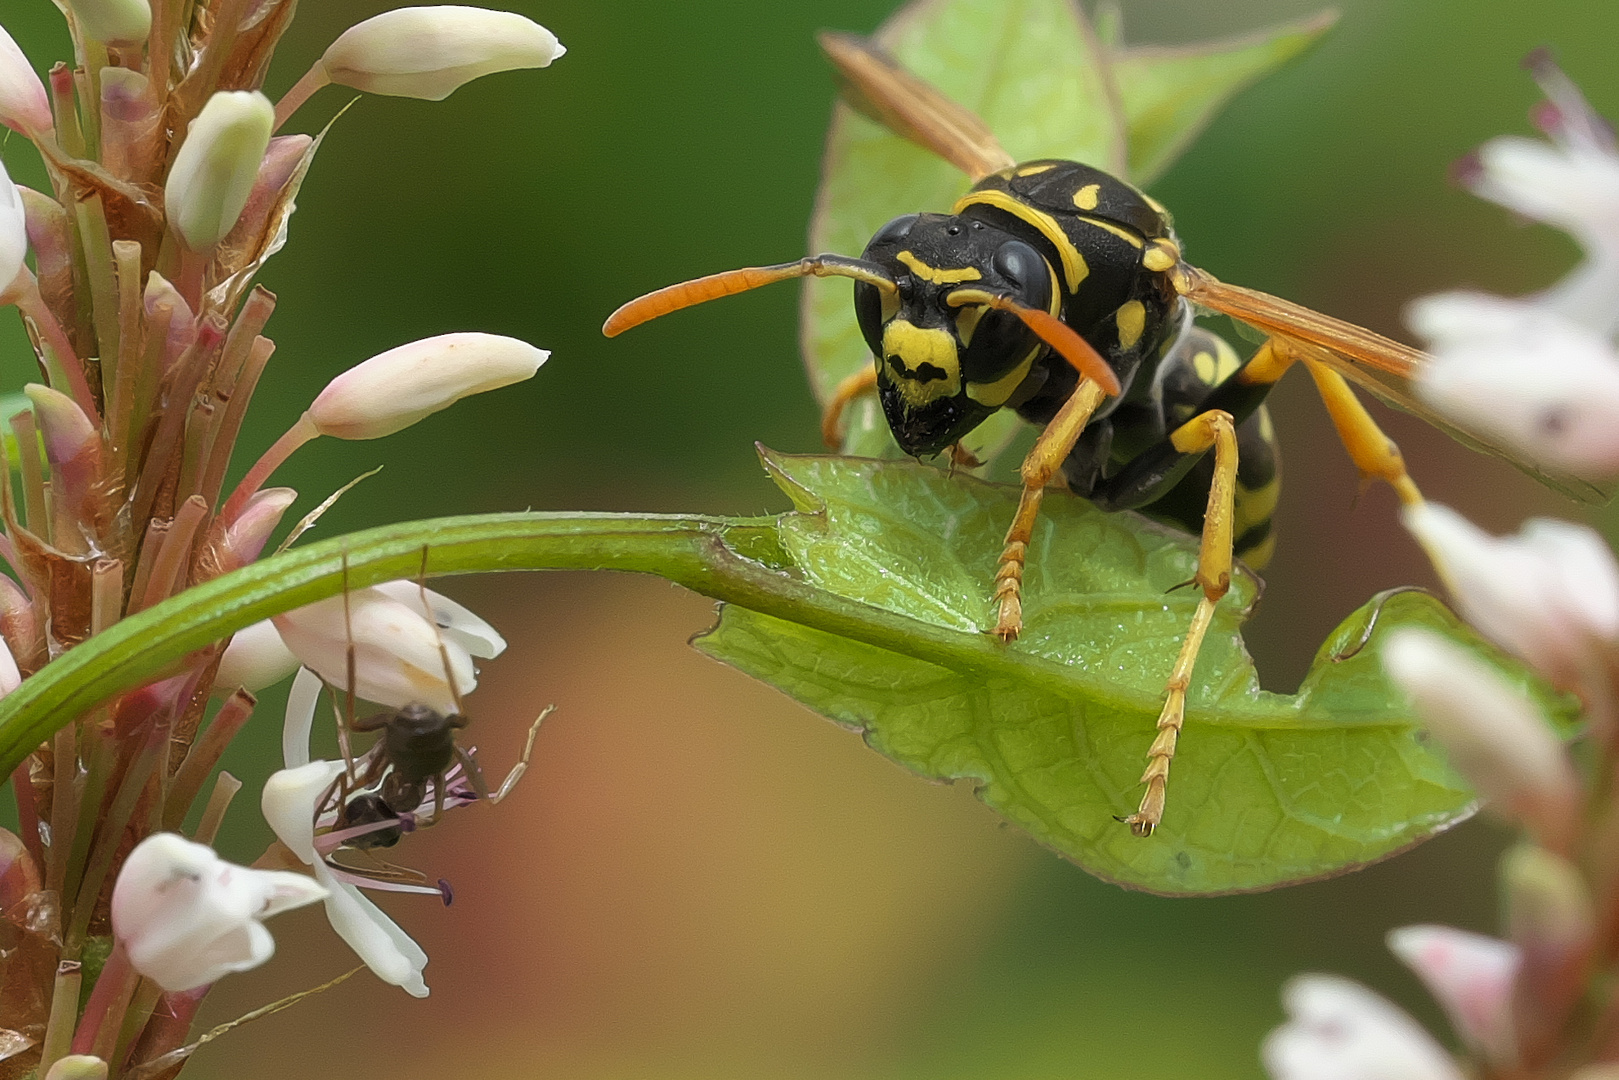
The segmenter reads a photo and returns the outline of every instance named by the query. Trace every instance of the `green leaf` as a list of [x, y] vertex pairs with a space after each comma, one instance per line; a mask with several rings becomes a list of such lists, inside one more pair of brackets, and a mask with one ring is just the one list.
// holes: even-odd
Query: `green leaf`
[[1125, 48], [1112, 53], [1111, 67], [1128, 126], [1128, 173], [1135, 183], [1145, 188], [1163, 173], [1234, 94], [1308, 48], [1337, 21], [1337, 12], [1328, 10], [1309, 18], [1235, 39], [1177, 48]]
[[1100, 877], [1167, 894], [1253, 889], [1345, 871], [1416, 842], [1469, 814], [1472, 797], [1419, 735], [1377, 666], [1377, 641], [1395, 625], [1427, 624], [1478, 651], [1559, 713], [1567, 709], [1460, 627], [1442, 605], [1423, 594], [1397, 594], [1354, 615], [1324, 646], [1299, 695], [1262, 692], [1238, 634], [1242, 615], [1255, 599], [1258, 583], [1240, 567], [1198, 663], [1164, 826], [1142, 841], [1112, 819], [1133, 809], [1167, 674], [1196, 599], [1179, 585], [1193, 575], [1195, 540], [1132, 514], [1106, 514], [1063, 492], [1048, 493], [1025, 573], [1026, 633], [1010, 647], [983, 632], [994, 620], [987, 594], [1017, 491], [909, 463], [767, 456], [765, 461], [797, 509], [770, 519], [539, 513], [452, 518], [383, 527], [290, 550], [174, 596], [71, 649], [0, 701], [0, 775], [7, 775], [62, 723], [129, 689], [172, 673], [190, 654], [254, 622], [349, 589], [416, 575], [425, 560], [428, 576], [497, 570], [598, 569], [654, 573], [730, 605], [702, 647], [845, 724], [860, 728], [875, 748], [927, 777], [970, 779], [1000, 814]]
[[[1414, 591], [1387, 596], [1353, 614], [1324, 644], [1298, 695], [1263, 692], [1237, 632], [1257, 584], [1242, 570], [1218, 613], [1198, 662], [1163, 825], [1151, 839], [1138, 839], [1113, 819], [1134, 811], [1168, 671], [1197, 601], [1191, 590], [1167, 591], [1193, 576], [1196, 540], [1129, 514], [1104, 514], [1079, 498], [1047, 495], [1025, 577], [1026, 632], [989, 666], [923, 662], [735, 607], [698, 646], [863, 734], [872, 747], [929, 779], [969, 779], [994, 810], [1099, 877], [1163, 894], [1200, 894], [1252, 890], [1339, 873], [1397, 852], [1471, 814], [1474, 797], [1424, 739], [1381, 671], [1376, 644], [1395, 626], [1426, 625], [1475, 649], [1555, 710], [1562, 705], [1471, 634], [1434, 598]], [[812, 584], [888, 610], [971, 632], [993, 625], [988, 590], [1017, 491], [912, 465], [773, 457], [767, 460], [801, 512], [780, 520], [782, 545]]]
[[[1063, 157], [1086, 161], [1122, 174], [1125, 161], [1124, 127], [1099, 44], [1081, 8], [1070, 0], [929, 0], [911, 4], [887, 22], [875, 36], [900, 62], [987, 121], [1010, 153], [1019, 158]], [[810, 229], [810, 250], [858, 255], [878, 228], [895, 216], [923, 210], [946, 211], [967, 189], [970, 181], [946, 162], [884, 129], [840, 101], [835, 107], [823, 165], [823, 179]], [[870, 362], [870, 353], [853, 318], [849, 282], [809, 278], [801, 302], [802, 346], [817, 399], [825, 402], [838, 381]], [[859, 405], [846, 451], [872, 456], [899, 456], [882, 418], [869, 401]], [[968, 449], [986, 460], [1015, 432], [1017, 421], [1010, 414], [966, 440]]]

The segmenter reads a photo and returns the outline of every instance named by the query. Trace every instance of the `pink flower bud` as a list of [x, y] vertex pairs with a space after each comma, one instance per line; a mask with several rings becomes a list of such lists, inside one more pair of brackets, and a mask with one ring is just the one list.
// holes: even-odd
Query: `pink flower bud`
[[53, 117], [47, 92], [37, 73], [25, 55], [4, 28], [0, 25], [0, 122], [26, 136], [53, 131]]
[[1548, 519], [1532, 519], [1517, 536], [1492, 537], [1443, 505], [1428, 502], [1405, 510], [1402, 520], [1428, 552], [1463, 615], [1487, 637], [1525, 660], [1560, 688], [1576, 689], [1607, 645], [1619, 639], [1619, 567], [1602, 537], [1589, 528]]
[[351, 440], [377, 438], [397, 432], [467, 396], [501, 387], [530, 378], [550, 354], [514, 338], [478, 333], [455, 333], [416, 341], [382, 353], [335, 377], [314, 401], [306, 414], [321, 434]]
[[1452, 764], [1476, 788], [1493, 810], [1523, 825], [1548, 846], [1561, 847], [1569, 842], [1577, 827], [1581, 789], [1571, 761], [1536, 706], [1496, 670], [1469, 651], [1429, 631], [1402, 628], [1390, 634], [1381, 652], [1387, 674], [1411, 699], [1418, 717], [1444, 748]]
[[143, 296], [144, 310], [149, 320], [160, 306], [166, 306], [172, 311], [163, 357], [164, 363], [168, 365], [176, 361], [197, 338], [198, 331], [193, 311], [181, 293], [165, 278], [154, 271], [149, 274]]
[[53, 498], [87, 529], [96, 515], [92, 502], [100, 475], [101, 441], [99, 430], [86, 416], [73, 399], [58, 391], [39, 384], [27, 384], [23, 390], [33, 405], [51, 469]]
[[23, 271], [28, 247], [26, 219], [21, 195], [5, 170], [4, 163], [0, 160], [0, 302], [4, 302], [7, 295]]
[[116, 880], [111, 907], [114, 935], [127, 952], [133, 968], [171, 993], [210, 984], [224, 975], [260, 966], [274, 953], [274, 941], [259, 920], [325, 898], [328, 890], [302, 874], [255, 870], [224, 862], [209, 848], [168, 832], [149, 836], [130, 853]]
[[100, 42], [142, 42], [149, 36], [151, 23], [151, 10], [149, 0], [68, 0], [68, 7], [82, 34]]
[[287, 648], [304, 664], [341, 691], [347, 688], [347, 658], [351, 642], [355, 658], [356, 696], [394, 709], [418, 702], [445, 714], [458, 711], [448, 680], [451, 676], [462, 696], [477, 686], [471, 657], [465, 648], [409, 606], [370, 588], [349, 593], [346, 620], [343, 596], [326, 599], [273, 618]]
[[21, 840], [16, 834], [0, 827], [0, 919], [39, 893], [43, 886], [40, 872]]
[[193, 250], [209, 251], [232, 230], [246, 205], [267, 150], [275, 122], [273, 105], [257, 91], [229, 91], [214, 93], [191, 124], [172, 165], [164, 188], [169, 225]]
[[1267, 1037], [1260, 1053], [1272, 1080], [1464, 1080], [1460, 1068], [1416, 1022], [1390, 1002], [1353, 981], [1336, 976], [1308, 975], [1295, 977], [1283, 989], [1283, 1005], [1290, 1019]]
[[221, 696], [230, 694], [239, 686], [253, 695], [281, 681], [298, 669], [299, 661], [285, 645], [273, 622], [265, 620], [236, 632], [223, 653], [213, 689]]
[[523, 68], [543, 68], [566, 52], [551, 32], [519, 14], [471, 7], [449, 6], [405, 7], [380, 14], [346, 30], [327, 50], [321, 60], [330, 81], [374, 94], [441, 100], [463, 84], [490, 73]]
[[1520, 951], [1508, 942], [1444, 926], [1420, 925], [1391, 930], [1387, 938], [1390, 949], [1418, 976], [1444, 1010], [1458, 1035], [1469, 1047], [1485, 1055], [1493, 1065], [1508, 1067], [1516, 1062], [1516, 1047], [1511, 1015], [1512, 987], [1520, 963]]
[[297, 492], [292, 488], [278, 487], [262, 489], [249, 499], [247, 506], [226, 531], [225, 546], [235, 567], [245, 566], [256, 559], [279, 523], [286, 510], [297, 498]]

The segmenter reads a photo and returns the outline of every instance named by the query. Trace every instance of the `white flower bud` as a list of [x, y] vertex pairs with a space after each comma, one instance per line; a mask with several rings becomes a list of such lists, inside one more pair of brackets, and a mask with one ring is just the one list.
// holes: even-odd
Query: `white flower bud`
[[0, 161], [0, 303], [4, 302], [12, 284], [17, 281], [24, 269], [24, 262], [28, 247], [26, 219], [22, 197], [6, 172], [3, 161]]
[[45, 87], [28, 59], [4, 28], [0, 25], [0, 122], [24, 135], [49, 132], [53, 129], [53, 115]]
[[371, 588], [348, 594], [346, 621], [343, 596], [332, 597], [273, 618], [285, 644], [299, 660], [339, 690], [346, 690], [349, 645], [353, 644], [356, 696], [394, 709], [418, 702], [445, 714], [456, 712], [456, 703], [447, 678], [453, 676], [456, 687], [463, 696], [476, 687], [475, 671], [468, 651], [411, 607]]
[[1550, 519], [1529, 520], [1517, 536], [1495, 537], [1483, 532], [1461, 515], [1441, 504], [1425, 503], [1404, 510], [1403, 521], [1427, 551], [1464, 617], [1493, 641], [1531, 664], [1546, 678], [1564, 689], [1575, 689], [1607, 645], [1619, 639], [1619, 566], [1601, 536], [1588, 528]]
[[73, 1054], [57, 1059], [46, 1074], [45, 1080], [104, 1080], [108, 1075], [108, 1067], [105, 1061], [92, 1055], [81, 1055]]
[[310, 865], [318, 880], [330, 890], [324, 905], [333, 928], [378, 977], [416, 997], [426, 997], [429, 991], [421, 975], [428, 959], [424, 951], [353, 885], [335, 878], [314, 849], [314, 823], [319, 799], [346, 766], [340, 761], [316, 761], [276, 772], [266, 781], [261, 800], [264, 817], [283, 844], [299, 859]]
[[68, 7], [82, 34], [101, 42], [142, 42], [148, 37], [151, 25], [151, 10], [149, 0], [68, 0]]
[[1512, 1020], [1512, 987], [1520, 962], [1520, 950], [1508, 942], [1441, 925], [1418, 925], [1391, 930], [1387, 939], [1390, 950], [1419, 977], [1446, 1013], [1460, 1039], [1498, 1066], [1508, 1067], [1516, 1062], [1516, 1045]]
[[1462, 1071], [1437, 1042], [1409, 1016], [1382, 997], [1350, 980], [1335, 976], [1307, 975], [1295, 977], [1283, 989], [1283, 1003], [1290, 1020], [1270, 1033], [1262, 1046], [1261, 1057], [1273, 1080], [1464, 1080]]
[[348, 29], [326, 51], [321, 61], [330, 81], [374, 94], [441, 100], [463, 84], [490, 73], [523, 68], [543, 68], [566, 52], [551, 32], [519, 14], [471, 7], [450, 5], [400, 8], [380, 14]]
[[1431, 632], [1409, 628], [1393, 631], [1381, 650], [1386, 673], [1411, 699], [1416, 712], [1430, 733], [1442, 744], [1452, 763], [1498, 813], [1525, 825], [1544, 843], [1555, 848], [1567, 842], [1577, 826], [1581, 789], [1571, 761], [1536, 706], [1496, 670], [1469, 651]]
[[267, 150], [275, 122], [273, 105], [257, 91], [215, 92], [192, 123], [171, 167], [164, 191], [170, 227], [194, 250], [209, 250], [232, 230], [246, 205]]
[[224, 862], [209, 848], [168, 832], [148, 837], [131, 852], [119, 874], [112, 897], [111, 913], [115, 937], [124, 946], [135, 970], [171, 993], [211, 984], [225, 974], [251, 969], [265, 962], [274, 952], [274, 941], [259, 920], [325, 898], [328, 890], [302, 874], [249, 869]]
[[273, 622], [265, 620], [236, 632], [221, 658], [215, 681], [215, 692], [225, 696], [240, 687], [254, 694], [281, 681], [298, 669], [299, 661], [285, 645]]
[[503, 387], [532, 377], [550, 353], [513, 338], [479, 333], [455, 333], [416, 341], [377, 355], [334, 378], [310, 406], [306, 415], [322, 435], [353, 440], [377, 438], [397, 432], [469, 395]]

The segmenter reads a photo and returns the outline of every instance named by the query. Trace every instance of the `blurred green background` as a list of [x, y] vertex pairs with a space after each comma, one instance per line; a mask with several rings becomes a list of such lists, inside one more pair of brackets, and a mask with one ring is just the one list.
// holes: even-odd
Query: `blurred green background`
[[[448, 583], [513, 640], [471, 705], [485, 761], [508, 761], [538, 706], [556, 702], [522, 789], [497, 811], [470, 810], [411, 842], [402, 857], [456, 882], [454, 908], [408, 899], [387, 905], [429, 950], [432, 997], [419, 1003], [365, 976], [208, 1047], [187, 1074], [199, 1077], [486, 1075], [596, 1077], [1252, 1077], [1283, 978], [1298, 970], [1337, 970], [1368, 980], [1437, 1025], [1436, 1012], [1380, 945], [1387, 928], [1423, 920], [1494, 929], [1493, 862], [1504, 834], [1476, 821], [1386, 864], [1333, 881], [1260, 896], [1170, 902], [1102, 885], [998, 824], [963, 791], [919, 784], [837, 729], [683, 646], [709, 620], [708, 604], [655, 581], [551, 575]], [[512, 6], [555, 30], [570, 52], [549, 70], [488, 77], [439, 104], [365, 97], [335, 127], [300, 198], [290, 243], [262, 276], [281, 301], [270, 330], [280, 345], [243, 440], [244, 456], [268, 445], [336, 371], [416, 337], [469, 328], [515, 335], [555, 351], [532, 383], [465, 402], [386, 442], [311, 446], [279, 478], [304, 492], [303, 509], [366, 468], [387, 464], [323, 520], [316, 535], [414, 517], [523, 507], [763, 512], [785, 508], [754, 462], [753, 440], [787, 451], [817, 450], [816, 413], [795, 351], [795, 291], [787, 285], [697, 309], [610, 343], [597, 330], [607, 311], [640, 291], [703, 272], [801, 255], [833, 86], [811, 38], [820, 27], [870, 32], [895, 7], [891, 0], [516, 1]], [[1270, 290], [1400, 337], [1400, 306], [1415, 295], [1462, 284], [1518, 293], [1547, 284], [1577, 258], [1568, 240], [1475, 200], [1446, 182], [1451, 162], [1495, 133], [1526, 132], [1536, 91], [1518, 61], [1548, 44], [1601, 110], [1619, 114], [1619, 7], [1607, 3], [1492, 0], [1346, 0], [1341, 23], [1318, 48], [1239, 98], [1153, 191], [1173, 209], [1190, 258], [1225, 279]], [[1383, 489], [1356, 498], [1356, 480], [1305, 380], [1272, 397], [1287, 458], [1278, 554], [1250, 641], [1269, 686], [1291, 689], [1324, 634], [1377, 588], [1431, 581]], [[1507, 469], [1381, 410], [1426, 491], [1500, 532], [1530, 513], [1581, 513]], [[227, 980], [211, 997], [203, 1019], [215, 1023], [347, 969], [353, 961], [318, 915], [279, 919], [282, 958], [260, 972]], [[1165, 44], [1240, 33], [1316, 10], [1310, 0], [1124, 0], [1125, 39]], [[270, 78], [273, 94], [287, 87], [342, 28], [391, 5], [377, 0], [306, 2]], [[3, 22], [41, 67], [66, 54], [66, 37], [48, 0], [6, 0]], [[272, 693], [228, 764], [255, 787], [274, 766], [279, 695]], [[249, 862], [268, 838], [244, 796], [222, 846]], [[21, 329], [0, 319], [0, 390], [30, 377]], [[333, 87], [299, 113], [294, 128], [316, 128], [348, 99]], [[13, 138], [4, 153], [18, 182], [41, 183], [30, 149]]]

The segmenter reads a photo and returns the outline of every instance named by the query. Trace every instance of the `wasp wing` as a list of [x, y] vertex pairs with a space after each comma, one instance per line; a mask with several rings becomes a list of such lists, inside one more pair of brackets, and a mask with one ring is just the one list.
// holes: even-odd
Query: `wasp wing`
[[1203, 307], [1224, 314], [1281, 339], [1303, 355], [1326, 364], [1374, 396], [1433, 425], [1469, 447], [1503, 459], [1548, 486], [1582, 502], [1604, 504], [1613, 498], [1615, 489], [1533, 463], [1492, 436], [1459, 425], [1417, 399], [1412, 384], [1422, 369], [1433, 362], [1431, 356], [1370, 331], [1263, 292], [1225, 283], [1189, 265], [1181, 264], [1175, 271], [1176, 289], [1187, 299]]
[[851, 34], [824, 32], [817, 37], [822, 48], [837, 69], [845, 98], [860, 112], [898, 134], [936, 154], [967, 173], [975, 181], [1016, 164], [982, 119], [904, 69], [869, 40]]

